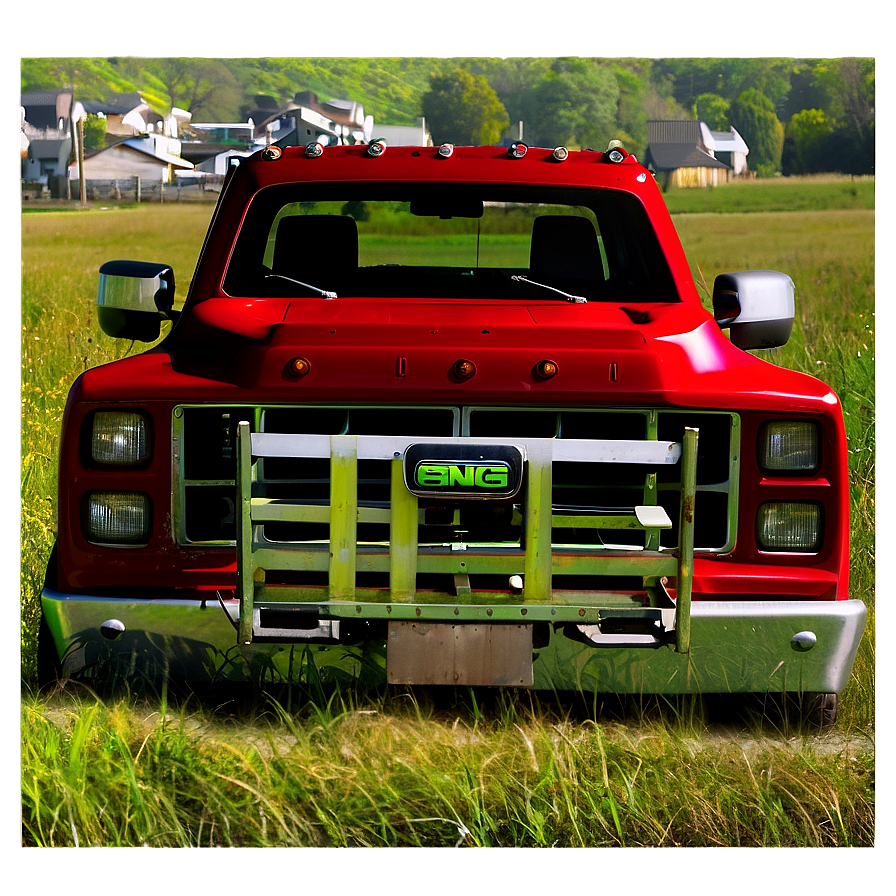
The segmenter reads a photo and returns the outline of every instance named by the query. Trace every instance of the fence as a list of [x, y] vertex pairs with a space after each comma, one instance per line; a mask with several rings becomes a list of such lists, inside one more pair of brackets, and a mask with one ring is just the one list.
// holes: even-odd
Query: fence
[[[223, 181], [223, 175], [210, 174], [202, 178], [177, 178], [174, 184], [164, 183], [160, 180], [145, 179], [139, 176], [110, 179], [86, 179], [85, 184], [86, 200], [91, 201], [117, 201], [154, 202], [185, 201], [214, 201], [220, 192]], [[67, 188], [65, 184], [54, 198], [80, 200], [80, 180], [72, 179]]]

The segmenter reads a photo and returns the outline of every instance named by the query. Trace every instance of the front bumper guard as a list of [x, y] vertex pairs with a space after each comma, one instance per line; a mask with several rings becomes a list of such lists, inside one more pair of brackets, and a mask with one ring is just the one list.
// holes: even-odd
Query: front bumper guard
[[[588, 631], [600, 618], [553, 622], [547, 646], [533, 646], [533, 688], [631, 694], [841, 692], [848, 682], [865, 623], [867, 609], [859, 599], [840, 601], [694, 601], [691, 606], [690, 650], [685, 655], [669, 643], [642, 650], [634, 645], [616, 646], [598, 638], [570, 638], [563, 633], [565, 624]], [[289, 643], [257, 640], [248, 645], [236, 643], [234, 624], [239, 618], [238, 600], [224, 600], [225, 614], [212, 594], [207, 600], [185, 599], [138, 600], [65, 594], [46, 588], [42, 596], [43, 612], [62, 661], [63, 674], [70, 676], [114, 664], [117, 668], [199, 682], [226, 680], [257, 682], [298, 681], [310, 666], [372, 685], [385, 683], [389, 615], [384, 605], [359, 604], [330, 608], [328, 636]], [[493, 622], [486, 607], [476, 607], [482, 618], [454, 624], [455, 607], [426, 607], [427, 621], [448, 625], [528, 625], [552, 620], [551, 610], [565, 611], [577, 608], [517, 607], [517, 621]], [[339, 627], [360, 626], [356, 616], [371, 624], [370, 633], [351, 644]], [[400, 614], [406, 623], [420, 618], [412, 605]], [[342, 641], [333, 644], [333, 622]]]

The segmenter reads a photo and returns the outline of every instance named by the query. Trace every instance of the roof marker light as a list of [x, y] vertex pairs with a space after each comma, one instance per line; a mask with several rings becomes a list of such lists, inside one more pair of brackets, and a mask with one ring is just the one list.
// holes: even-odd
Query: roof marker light
[[444, 143], [439, 146], [438, 151], [438, 156], [442, 158], [448, 158], [453, 155], [454, 149], [454, 145], [450, 143]]
[[569, 157], [569, 152], [567, 148], [562, 146], [558, 146], [553, 150], [552, 157], [557, 161], [564, 161]]
[[377, 157], [383, 155], [386, 150], [386, 141], [382, 138], [377, 138], [369, 144], [366, 151], [368, 156], [373, 157]]
[[274, 146], [267, 146], [262, 151], [262, 158], [266, 160], [275, 160], [281, 157], [282, 151], [280, 147]]
[[612, 163], [618, 163], [623, 161], [628, 155], [621, 141], [617, 140], [611, 140], [608, 145], [605, 155], [606, 159]]
[[305, 145], [305, 157], [314, 158], [320, 157], [323, 153], [323, 145], [318, 142], [313, 142]]
[[525, 156], [528, 150], [528, 146], [524, 143], [518, 141], [511, 144], [508, 150], [508, 155], [512, 158], [518, 159]]

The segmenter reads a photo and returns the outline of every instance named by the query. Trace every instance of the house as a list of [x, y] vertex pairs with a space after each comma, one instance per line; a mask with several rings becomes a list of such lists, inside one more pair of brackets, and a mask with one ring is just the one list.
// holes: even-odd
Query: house
[[22, 180], [26, 182], [46, 184], [56, 175], [65, 173], [73, 149], [72, 132], [73, 94], [70, 89], [56, 91], [40, 91], [26, 92], [21, 95], [22, 121], [22, 149], [21, 170]]
[[107, 136], [114, 137], [134, 136], [152, 131], [164, 132], [164, 118], [154, 111], [138, 92], [137, 93], [117, 94], [106, 100], [80, 100], [85, 114], [105, 118]]
[[386, 125], [376, 125], [374, 137], [384, 139], [388, 145], [399, 146], [433, 146], [433, 141], [424, 118], [417, 118], [417, 124], [412, 126]]
[[[175, 172], [193, 169], [193, 164], [180, 156], [180, 142], [161, 134], [142, 134], [113, 144], [86, 157], [83, 163], [85, 181], [96, 180], [112, 180], [139, 177], [148, 182], [173, 183]], [[78, 164], [74, 163], [68, 168], [70, 180], [77, 180], [79, 176]]]
[[730, 167], [735, 177], [742, 177], [748, 175], [747, 157], [749, 149], [741, 135], [732, 127], [727, 131], [711, 131], [705, 123], [701, 122], [701, 129], [705, 145], [717, 160], [724, 162]]
[[302, 91], [295, 94], [293, 101], [273, 110], [268, 104], [253, 111], [250, 118], [255, 124], [255, 135], [257, 140], [282, 146], [305, 145], [312, 142], [320, 142], [326, 145], [342, 143], [365, 143], [370, 141], [373, 117], [364, 115], [363, 106], [351, 100], [331, 100], [323, 102], [312, 91]]
[[250, 120], [243, 123], [215, 123], [211, 122], [191, 123], [183, 129], [181, 136], [181, 157], [195, 165], [194, 173], [198, 178], [201, 172], [222, 175], [226, 173], [229, 158], [233, 156], [246, 157], [259, 148], [256, 144], [254, 123]]
[[[663, 191], [671, 185], [678, 187], [699, 187], [714, 186], [727, 181], [733, 173], [732, 167], [714, 156], [716, 141], [705, 123], [694, 120], [648, 120], [648, 144], [645, 161], [646, 166], [660, 177]], [[736, 151], [740, 152], [741, 139]]]

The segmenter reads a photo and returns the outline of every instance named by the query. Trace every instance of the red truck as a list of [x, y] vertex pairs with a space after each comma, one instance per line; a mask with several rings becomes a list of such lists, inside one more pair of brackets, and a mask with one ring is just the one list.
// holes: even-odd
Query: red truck
[[107, 336], [155, 343], [163, 320], [174, 321], [167, 336], [145, 352], [83, 373], [73, 385], [64, 415], [58, 486], [58, 537], [43, 588], [40, 650], [43, 675], [104, 676], [121, 669], [198, 681], [350, 680], [362, 684], [486, 685], [627, 694], [791, 693], [830, 722], [851, 670], [865, 623], [866, 606], [848, 594], [849, 511], [845, 433], [839, 399], [824, 382], [768, 363], [748, 352], [786, 343], [794, 315], [794, 284], [784, 273], [751, 270], [717, 277], [710, 312], [703, 308], [670, 216], [652, 175], [615, 141], [605, 152], [527, 147], [392, 147], [376, 140], [364, 146], [268, 146], [230, 170], [181, 311], [174, 311], [174, 274], [166, 264], [113, 260], [101, 267], [97, 318]]

